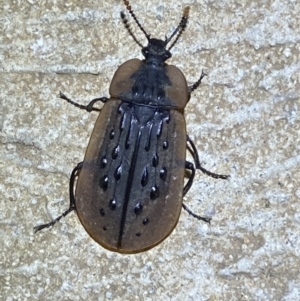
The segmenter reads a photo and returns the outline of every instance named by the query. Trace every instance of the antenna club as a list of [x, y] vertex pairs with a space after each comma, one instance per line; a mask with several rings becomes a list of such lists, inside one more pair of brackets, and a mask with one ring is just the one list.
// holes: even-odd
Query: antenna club
[[183, 17], [188, 18], [190, 9], [190, 6], [188, 6], [184, 8], [184, 10]]
[[123, 1], [126, 7], [129, 11], [131, 10], [131, 6], [129, 2], [130, 1], [124, 0]]

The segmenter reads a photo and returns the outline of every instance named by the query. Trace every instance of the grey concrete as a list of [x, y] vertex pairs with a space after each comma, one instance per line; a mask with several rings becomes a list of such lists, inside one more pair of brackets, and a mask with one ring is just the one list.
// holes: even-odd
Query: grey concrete
[[[72, 168], [83, 159], [86, 146], [97, 115], [81, 111], [56, 97], [60, 90], [84, 103], [95, 97], [108, 95], [109, 84], [115, 70], [122, 62], [134, 57], [141, 58], [140, 49], [128, 35], [120, 20], [119, 12], [124, 9], [121, 1], [7, 1], [1, 2], [0, 17], [0, 125], [1, 129], [0, 184], [1, 219], [0, 238], [0, 299], [8, 301], [17, 300], [252, 300], [300, 300], [300, 175], [300, 119], [299, 115], [300, 75], [299, 41], [300, 37], [300, 2], [288, 0], [260, 1], [158, 1], [132, 0], [132, 5], [140, 21], [153, 36], [164, 38], [179, 21], [184, 5], [191, 5], [189, 27], [173, 51], [172, 62], [182, 69], [191, 84], [199, 77], [202, 68], [209, 74], [186, 108], [186, 115], [188, 131], [197, 144], [203, 166], [211, 171], [230, 174], [232, 179], [225, 181], [212, 179], [198, 172], [193, 188], [184, 200], [196, 213], [213, 216], [211, 226], [199, 222], [183, 211], [177, 227], [170, 237], [154, 249], [137, 255], [121, 255], [107, 251], [94, 242], [83, 229], [74, 212], [51, 229], [34, 234], [33, 227], [59, 215], [68, 205], [68, 180]], [[133, 26], [140, 40], [146, 42], [137, 28]]]

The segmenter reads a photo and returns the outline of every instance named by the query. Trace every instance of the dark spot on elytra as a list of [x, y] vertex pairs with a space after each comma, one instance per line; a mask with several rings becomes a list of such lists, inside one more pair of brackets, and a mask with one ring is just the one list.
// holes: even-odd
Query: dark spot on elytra
[[152, 166], [155, 167], [159, 164], [159, 157], [157, 153], [154, 155], [153, 154], [152, 161]]
[[131, 123], [130, 126], [126, 136], [125, 145], [125, 149], [127, 150], [129, 148], [130, 144], [130, 139], [131, 127]]
[[107, 190], [108, 186], [108, 176], [106, 175], [104, 176], [100, 179], [100, 183], [99, 184], [101, 188], [105, 191]]
[[168, 149], [169, 144], [168, 141], [164, 141], [163, 144], [163, 148], [164, 150]]
[[149, 127], [148, 137], [147, 144], [145, 146], [145, 150], [148, 151], [150, 150], [151, 144], [152, 131], [153, 127], [153, 123], [151, 123]]
[[125, 112], [122, 116], [119, 127], [120, 131], [124, 130], [125, 126], [126, 119], [125, 116]]
[[111, 210], [115, 210], [116, 209], [117, 201], [115, 199], [111, 199], [109, 202], [109, 207]]
[[119, 145], [118, 145], [113, 149], [112, 154], [112, 159], [114, 160], [118, 157], [120, 149]]
[[140, 202], [136, 204], [134, 210], [135, 214], [137, 215], [141, 214], [141, 213], [143, 209], [143, 206]]
[[105, 211], [102, 207], [99, 211], [101, 216], [105, 216]]
[[156, 135], [158, 139], [161, 135], [162, 131], [163, 121], [160, 121], [158, 127], [156, 134]]
[[151, 188], [150, 196], [151, 200], [154, 200], [158, 198], [159, 196], [159, 189], [156, 185]]
[[101, 168], [105, 168], [107, 164], [108, 161], [107, 160], [106, 156], [104, 155], [101, 160], [100, 166]]
[[170, 121], [170, 114], [168, 112], [167, 118], [166, 116], [165, 120], [168, 125]]
[[167, 175], [167, 171], [166, 167], [163, 167], [160, 171], [160, 178], [164, 181], [166, 179]]
[[109, 137], [110, 141], [111, 139], [112, 141], [115, 136], [115, 131], [113, 130], [111, 130]]
[[114, 177], [117, 182], [119, 179], [120, 179], [122, 171], [122, 165], [121, 165], [115, 170]]
[[146, 166], [143, 171], [142, 177], [141, 180], [141, 184], [143, 187], [147, 185], [149, 178], [149, 176], [148, 171]]
[[103, 230], [106, 231], [107, 231], [107, 229], [104, 225]]
[[146, 217], [143, 221], [143, 225], [147, 225], [149, 223], [149, 219], [147, 218]]
[[139, 233], [138, 231], [136, 234], [137, 237], [140, 237], [141, 235], [140, 231]]

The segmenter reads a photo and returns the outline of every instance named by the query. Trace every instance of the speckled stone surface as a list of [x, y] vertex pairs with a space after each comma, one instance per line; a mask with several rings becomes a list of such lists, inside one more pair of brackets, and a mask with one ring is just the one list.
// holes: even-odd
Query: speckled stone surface
[[[194, 94], [186, 109], [187, 130], [196, 142], [203, 166], [214, 172], [231, 174], [230, 181], [212, 179], [198, 172], [193, 187], [184, 200], [195, 213], [212, 216], [211, 226], [200, 222], [183, 211], [177, 227], [169, 238], [152, 250], [136, 255], [123, 255], [107, 251], [94, 242], [83, 228], [74, 212], [52, 228], [34, 234], [33, 226], [51, 220], [68, 207], [68, 180], [73, 167], [82, 160], [97, 114], [84, 112], [57, 98], [59, 90], [84, 103], [96, 97], [107, 96], [110, 80], [119, 65], [130, 58], [141, 57], [140, 49], [128, 35], [120, 19], [120, 11], [125, 9], [121, 1], [2, 1], [0, 15], [0, 167], [0, 218], [0, 300], [201, 300], [300, 300], [300, 119], [299, 115], [300, 99], [300, 2], [288, 0], [260, 1], [184, 1], [132, 0], [132, 7], [145, 29], [155, 37], [165, 38], [179, 22], [184, 6], [191, 5], [189, 26], [173, 51], [173, 58], [168, 62], [178, 66], [185, 74], [190, 85], [197, 80], [203, 68], [209, 75]], [[145, 39], [131, 20], [132, 27], [141, 42], [145, 44]]]

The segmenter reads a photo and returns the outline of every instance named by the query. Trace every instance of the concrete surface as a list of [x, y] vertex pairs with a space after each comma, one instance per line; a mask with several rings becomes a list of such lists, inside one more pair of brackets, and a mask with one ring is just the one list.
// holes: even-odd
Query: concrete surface
[[[300, 74], [300, 2], [289, 0], [259, 1], [157, 1], [132, 0], [132, 7], [146, 30], [156, 37], [163, 38], [170, 33], [180, 19], [184, 6], [191, 5], [190, 20], [187, 30], [173, 51], [172, 63], [182, 69], [190, 84], [196, 80], [203, 68], [209, 75], [195, 93], [186, 109], [188, 131], [196, 143], [204, 167], [212, 171], [232, 175], [229, 181], [214, 180], [198, 172], [193, 188], [184, 199], [196, 213], [213, 216], [211, 226], [199, 222], [183, 211], [177, 227], [170, 237], [154, 249], [137, 255], [121, 255], [107, 251], [95, 243], [84, 230], [74, 212], [51, 229], [34, 234], [33, 227], [40, 223], [49, 221], [68, 207], [68, 181], [72, 168], [83, 159], [85, 150], [97, 113], [88, 114], [66, 103], [57, 97], [59, 90], [84, 103], [95, 97], [108, 95], [109, 84], [115, 70], [122, 62], [135, 57], [141, 58], [140, 50], [123, 27], [118, 13], [125, 8], [121, 1], [112, 0], [104, 1], [1, 1], [0, 22], [0, 107], [1, 145], [0, 200], [1, 204], [0, 299], [8, 301], [17, 300], [252, 300], [300, 300], [300, 153], [300, 120], [299, 116]], [[144, 45], [145, 40], [131, 20], [132, 27]]]

